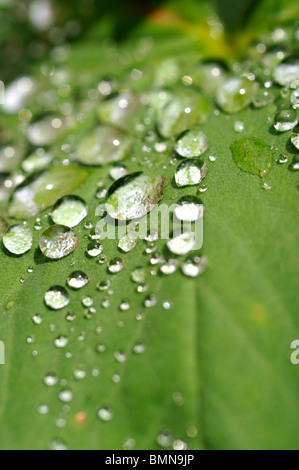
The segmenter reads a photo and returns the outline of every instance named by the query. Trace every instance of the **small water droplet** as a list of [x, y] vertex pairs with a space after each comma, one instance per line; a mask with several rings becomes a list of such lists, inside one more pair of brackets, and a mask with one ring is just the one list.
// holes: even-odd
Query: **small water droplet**
[[191, 232], [185, 232], [181, 234], [168, 241], [167, 244], [168, 249], [173, 253], [177, 255], [184, 255], [189, 253], [194, 248], [196, 240], [195, 237], [195, 233]]
[[171, 275], [175, 273], [177, 271], [178, 267], [178, 260], [174, 259], [170, 259], [166, 261], [165, 262], [160, 268], [160, 271], [165, 275]]
[[292, 129], [297, 125], [298, 121], [298, 119], [296, 111], [292, 109], [288, 110], [286, 109], [280, 111], [275, 115], [274, 122], [274, 126], [276, 130], [280, 132], [284, 132], [288, 131]]
[[200, 161], [192, 160], [186, 160], [179, 165], [176, 171], [175, 176], [176, 186], [181, 187], [195, 185], [200, 184], [206, 175], [208, 170], [206, 164]]
[[130, 252], [135, 248], [137, 244], [137, 240], [136, 238], [132, 238], [128, 235], [126, 235], [126, 236], [119, 240], [118, 247], [121, 250], [126, 253]]
[[254, 97], [257, 90], [257, 85], [255, 82], [243, 77], [239, 78], [235, 76], [234, 78], [230, 78], [221, 84], [218, 89], [216, 99], [217, 103], [225, 112], [230, 114], [238, 112], [250, 105]]
[[115, 274], [119, 273], [124, 267], [124, 263], [122, 259], [116, 258], [112, 260], [111, 260], [109, 264], [108, 269], [110, 273]]
[[64, 403], [70, 403], [73, 399], [73, 392], [70, 390], [64, 390], [60, 392], [58, 396], [60, 401], [62, 401]]
[[191, 196], [189, 196], [184, 198], [179, 201], [175, 208], [175, 215], [179, 220], [189, 222], [197, 221], [203, 217], [204, 211], [204, 207], [198, 198]]
[[88, 244], [86, 251], [87, 255], [93, 258], [97, 257], [101, 254], [103, 250], [103, 246], [97, 241], [93, 241]]
[[58, 382], [58, 377], [53, 373], [48, 373], [44, 378], [44, 384], [49, 387], [54, 387]]
[[104, 407], [98, 410], [98, 418], [102, 421], [107, 422], [111, 421], [113, 417], [113, 413], [111, 408], [107, 407]]
[[206, 256], [196, 256], [192, 258], [188, 258], [182, 265], [182, 271], [185, 276], [194, 278], [197, 277], [203, 273], [206, 269], [208, 262], [208, 260]]
[[54, 345], [57, 349], [61, 349], [65, 348], [68, 344], [68, 338], [64, 336], [60, 336], [54, 340]]

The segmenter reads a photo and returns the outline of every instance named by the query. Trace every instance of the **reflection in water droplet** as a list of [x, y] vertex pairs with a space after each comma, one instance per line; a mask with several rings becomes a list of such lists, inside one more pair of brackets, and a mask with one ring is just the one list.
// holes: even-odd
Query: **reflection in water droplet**
[[68, 344], [68, 338], [64, 336], [60, 336], [54, 340], [54, 345], [57, 349], [61, 349], [65, 348]]
[[170, 259], [164, 263], [160, 268], [160, 271], [165, 275], [171, 275], [177, 271], [178, 267], [178, 261], [175, 259]]
[[208, 170], [206, 164], [200, 161], [192, 160], [186, 160], [179, 165], [176, 171], [175, 176], [175, 180], [177, 187], [181, 187], [200, 184], [206, 175]]
[[118, 273], [124, 268], [124, 264], [123, 260], [119, 259], [120, 258], [116, 258], [111, 261], [110, 262], [108, 268], [109, 272], [113, 274], [117, 274]]
[[45, 303], [48, 307], [54, 310], [58, 310], [63, 308], [67, 306], [69, 303], [70, 299], [67, 290], [62, 287], [58, 286], [54, 286], [48, 291], [46, 293], [44, 297]]
[[292, 58], [289, 58], [285, 61], [279, 64], [276, 68], [274, 72], [274, 80], [282, 86], [290, 86], [293, 81], [298, 80], [299, 80], [299, 59], [296, 57]]
[[298, 121], [298, 119], [296, 111], [292, 109], [288, 110], [282, 110], [277, 113], [274, 119], [274, 126], [276, 130], [280, 132], [284, 132], [288, 131], [292, 129], [297, 125]]
[[202, 131], [196, 130], [188, 131], [180, 137], [175, 146], [175, 150], [180, 156], [188, 158], [197, 157], [205, 153], [208, 148], [208, 139]]
[[93, 258], [97, 257], [101, 254], [103, 250], [103, 246], [97, 241], [93, 241], [89, 243], [87, 248], [86, 250], [86, 254], [87, 252], [88, 256]]
[[60, 392], [58, 396], [60, 401], [62, 401], [64, 403], [70, 403], [73, 399], [73, 394], [71, 390], [64, 390]]
[[217, 93], [216, 100], [218, 105], [226, 112], [231, 114], [236, 113], [247, 107], [252, 101], [254, 97], [257, 90], [257, 84], [253, 81], [247, 80], [249, 79], [243, 77], [239, 78], [235, 77], [227, 80], [219, 86]]
[[138, 284], [144, 284], [146, 281], [147, 273], [147, 269], [144, 267], [139, 267], [135, 269], [134, 269], [131, 274], [132, 281]]
[[113, 166], [110, 170], [109, 174], [111, 178], [115, 181], [116, 181], [130, 173], [128, 169], [126, 167], [122, 166]]
[[41, 252], [47, 257], [51, 259], [60, 259], [72, 253], [76, 248], [78, 244], [78, 239], [74, 232], [71, 228], [61, 225], [56, 225], [48, 228], [43, 234], [41, 238], [39, 243]]
[[75, 227], [87, 216], [88, 212], [88, 208], [86, 203], [80, 198], [76, 196], [66, 196], [57, 201], [53, 208], [51, 216], [54, 223], [58, 225], [63, 225], [69, 227]]
[[156, 175], [151, 176], [143, 173], [135, 173], [122, 178], [114, 183], [110, 189], [108, 194], [108, 198], [106, 204], [106, 208], [108, 213], [112, 218], [122, 220], [130, 220], [144, 216], [153, 209], [158, 202], [162, 199], [165, 182], [164, 177]]
[[44, 383], [46, 386], [51, 387], [55, 386], [58, 382], [58, 377], [53, 373], [48, 373], [44, 378]]
[[195, 244], [196, 240], [195, 237], [195, 233], [191, 232], [184, 232], [183, 234], [179, 235], [172, 239], [167, 242], [167, 246], [169, 250], [173, 253], [177, 255], [183, 255], [187, 254], [192, 250], [194, 249]]
[[11, 253], [16, 255], [20, 255], [26, 253], [31, 249], [33, 242], [33, 238], [31, 230], [27, 225], [23, 224], [15, 225], [8, 228], [3, 236], [3, 243], [6, 249]]

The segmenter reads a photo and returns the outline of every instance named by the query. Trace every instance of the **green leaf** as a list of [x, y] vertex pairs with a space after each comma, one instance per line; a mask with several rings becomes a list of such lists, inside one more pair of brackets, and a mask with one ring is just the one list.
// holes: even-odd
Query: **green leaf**
[[[214, 58], [214, 43], [206, 32], [205, 44], [198, 45], [198, 35], [191, 38], [185, 22], [171, 16], [177, 28], [164, 28], [150, 20], [141, 25], [132, 34], [138, 40], [130, 39], [118, 45], [106, 41], [102, 48], [97, 41], [108, 23], [101, 23], [73, 47], [63, 65], [71, 71], [72, 92], [68, 99], [77, 119], [70, 119], [70, 134], [48, 148], [57, 158], [47, 171], [30, 179], [34, 185], [30, 201], [38, 211], [28, 212], [28, 199], [20, 199], [16, 205], [16, 195], [20, 188], [13, 193], [9, 204], [5, 198], [1, 203], [3, 214], [12, 225], [14, 217], [27, 218], [34, 235], [33, 249], [19, 258], [9, 256], [2, 246], [0, 251], [0, 298], [1, 298], [0, 340], [5, 342], [6, 366], [0, 366], [0, 449], [164, 449], [180, 447], [184, 441], [189, 449], [298, 449], [298, 370], [290, 363], [290, 345], [298, 334], [298, 175], [289, 169], [298, 152], [290, 142], [290, 132], [278, 134], [272, 129], [277, 106], [274, 104], [257, 109], [250, 105], [230, 116], [216, 107], [213, 97], [203, 97], [196, 84], [189, 91], [190, 79], [180, 82], [197, 71], [200, 50]], [[98, 220], [98, 207], [103, 201], [96, 196], [102, 187], [109, 189], [113, 183], [109, 171], [111, 166], [98, 167], [99, 161], [84, 160], [90, 167], [76, 166], [65, 160], [78, 159], [78, 146], [86, 134], [115, 117], [110, 98], [101, 111], [102, 95], [98, 100], [86, 99], [94, 96], [100, 80], [106, 81], [111, 74], [114, 99], [129, 89], [142, 100], [130, 115], [121, 116], [121, 123], [134, 142], [126, 165], [131, 173], [149, 172], [158, 180], [158, 191], [154, 190], [155, 204], [162, 196], [161, 186], [166, 178], [162, 202], [171, 205], [185, 197], [198, 197], [198, 187], [177, 188], [173, 177], [181, 161], [174, 151], [176, 136], [195, 123], [188, 111], [168, 132], [161, 132], [165, 124], [160, 114], [167, 112], [170, 101], [187, 95], [187, 106], [191, 106], [190, 96], [204, 100], [204, 118], [199, 127], [209, 141], [208, 150], [200, 157], [210, 169], [199, 191], [204, 208], [204, 247], [193, 254], [208, 256], [208, 269], [198, 278], [187, 278], [180, 269], [169, 277], [161, 274], [152, 245], [140, 240], [132, 253], [119, 252], [117, 239], [101, 241], [106, 259], [91, 257], [85, 252]], [[78, 248], [70, 255], [58, 261], [51, 261], [41, 254], [39, 242], [42, 231], [51, 224], [48, 216], [55, 201], [64, 195], [74, 193], [88, 203], [88, 218], [75, 228], [79, 240]], [[54, 311], [46, 308], [43, 295], [54, 285], [69, 289], [70, 303], [65, 309]], [[258, 81], [264, 82], [262, 57], [253, 55], [251, 48], [245, 64], [232, 64], [234, 71], [254, 68]], [[154, 80], [161, 75], [161, 64], [175, 56], [178, 73], [165, 82], [161, 90]], [[67, 280], [74, 271], [86, 273], [90, 282], [80, 291], [69, 288]], [[5, 120], [5, 136], [19, 135], [19, 116]], [[121, 257], [125, 267], [115, 276], [108, 269], [108, 262]], [[167, 259], [175, 256], [166, 249], [166, 240], [158, 240], [156, 254]], [[279, 107], [290, 95], [277, 85], [272, 86]], [[146, 271], [146, 289], [131, 280], [136, 267], [143, 276]], [[56, 86], [40, 77], [40, 69], [33, 71], [41, 81], [40, 87], [57, 92]], [[99, 419], [99, 410], [107, 407], [112, 413], [112, 420]], [[159, 104], [146, 107], [147, 98], [161, 94]], [[58, 378], [53, 388], [44, 384], [48, 373]], [[68, 404], [61, 400], [65, 391], [72, 391], [73, 398]], [[263, 181], [257, 174], [274, 161]], [[283, 153], [288, 155], [288, 164], [275, 164]], [[200, 10], [197, 3], [187, 2], [189, 11]], [[236, 122], [243, 123], [244, 130], [241, 136], [236, 131]], [[210, 15], [211, 7], [206, 2], [199, 4]], [[56, 346], [64, 342], [56, 338], [68, 338], [65, 349]], [[67, 142], [68, 156], [60, 150]], [[288, 50], [293, 51], [293, 40], [289, 39]], [[0, 234], [6, 225], [1, 217]], [[226, 42], [220, 55], [227, 55]], [[283, 12], [276, 11], [277, 18], [283, 18]], [[226, 75], [233, 75], [228, 63]], [[177, 259], [181, 269], [184, 256]], [[27, 104], [35, 108], [35, 98]], [[161, 134], [156, 134], [158, 120]]]

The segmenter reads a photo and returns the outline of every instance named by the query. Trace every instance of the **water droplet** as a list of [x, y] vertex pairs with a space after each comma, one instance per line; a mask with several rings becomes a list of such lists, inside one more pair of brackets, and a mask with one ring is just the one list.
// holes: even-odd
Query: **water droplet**
[[126, 362], [127, 358], [127, 356], [124, 352], [120, 351], [116, 351], [118, 352], [115, 352], [114, 357], [115, 358], [117, 362], [122, 363]]
[[83, 297], [82, 301], [82, 305], [86, 307], [91, 307], [93, 304], [93, 300], [90, 296], [86, 296], [84, 297]]
[[180, 440], [175, 440], [173, 443], [173, 449], [176, 450], [187, 450], [187, 445], [184, 441]]
[[[294, 109], [298, 109], [299, 107], [299, 88], [297, 89], [293, 92], [292, 91], [291, 98], [291, 102]], [[299, 86], [299, 81], [298, 84]]]
[[77, 380], [83, 380], [86, 376], [86, 371], [84, 367], [83, 366], [79, 366], [74, 369], [74, 378]]
[[294, 131], [291, 136], [291, 141], [294, 146], [299, 150], [299, 127], [296, 127], [294, 130]]
[[138, 355], [142, 354], [144, 353], [146, 349], [146, 345], [143, 341], [139, 341], [138, 344], [137, 342], [133, 348], [133, 352]]
[[180, 137], [175, 146], [175, 150], [180, 156], [188, 158], [197, 157], [205, 153], [208, 148], [208, 140], [205, 134], [201, 131], [197, 130], [187, 131]]
[[108, 126], [102, 126], [95, 129], [91, 134], [86, 136], [81, 142], [77, 151], [77, 160], [87, 165], [106, 165], [110, 163], [119, 161], [125, 158], [129, 154], [132, 144], [132, 137], [125, 132], [116, 128]]
[[144, 216], [153, 209], [158, 202], [162, 199], [165, 182], [164, 177], [155, 175], [151, 176], [143, 173], [134, 173], [134, 174], [126, 176], [122, 178], [113, 184], [108, 193], [108, 198], [106, 204], [106, 209], [108, 213], [112, 218], [122, 220], [130, 220]]
[[168, 138], [180, 134], [186, 130], [189, 129], [196, 124], [203, 124], [208, 118], [210, 111], [210, 105], [206, 98], [197, 92], [187, 89], [182, 93], [176, 94], [176, 96], [161, 109], [158, 112], [158, 126], [159, 132], [163, 137]]
[[222, 109], [224, 111], [230, 114], [236, 113], [249, 106], [253, 99], [257, 90], [257, 84], [253, 81], [247, 80], [249, 79], [243, 77], [239, 78], [235, 77], [227, 80], [219, 86], [217, 93], [216, 99], [217, 103]]
[[68, 450], [66, 445], [60, 440], [53, 440], [50, 444], [49, 448], [53, 451], [66, 451]]
[[171, 275], [177, 271], [178, 267], [178, 260], [174, 259], [170, 259], [164, 263], [160, 268], [160, 271], [165, 275]]
[[67, 282], [69, 286], [70, 287], [74, 289], [80, 289], [84, 287], [88, 284], [89, 280], [89, 277], [84, 273], [80, 271], [74, 271], [69, 277], [67, 281]]
[[236, 164], [240, 169], [249, 173], [257, 175], [262, 176], [266, 175], [270, 170], [273, 164], [273, 157], [272, 152], [270, 147], [266, 145], [263, 141], [259, 139], [254, 137], [248, 138], [242, 138], [234, 142], [231, 146], [231, 150]]
[[199, 184], [203, 180], [207, 173], [208, 168], [206, 164], [200, 161], [192, 160], [186, 160], [181, 163], [178, 167], [175, 174], [175, 180], [177, 187], [181, 187]]
[[93, 258], [97, 257], [101, 254], [103, 250], [103, 246], [97, 241], [92, 241], [94, 242], [89, 243], [87, 248], [86, 251], [88, 255], [89, 256]]
[[32, 233], [30, 228], [24, 224], [20, 224], [18, 225], [14, 225], [9, 227], [6, 231], [3, 236], [3, 243], [6, 249], [11, 253], [17, 255], [21, 255], [27, 252], [31, 249], [33, 242], [33, 238]]
[[204, 207], [198, 198], [191, 196], [189, 196], [184, 198], [179, 201], [175, 208], [175, 215], [179, 220], [188, 222], [197, 221], [203, 217], [204, 211]]
[[136, 268], [132, 271], [131, 276], [132, 281], [138, 284], [144, 284], [146, 281], [147, 273], [147, 269], [144, 267], [139, 267], [137, 268]]
[[47, 415], [49, 413], [49, 409], [48, 405], [44, 404], [43, 404], [38, 407], [38, 413], [43, 416]]
[[284, 109], [286, 110], [282, 110], [277, 113], [274, 119], [274, 126], [276, 130], [280, 132], [284, 132], [288, 131], [292, 129], [297, 125], [298, 121], [298, 119], [296, 111], [292, 109], [288, 110]]
[[53, 373], [48, 373], [44, 378], [44, 384], [49, 387], [54, 387], [58, 382], [58, 377]]
[[288, 163], [289, 159], [288, 155], [283, 154], [282, 153], [277, 161], [277, 163], [282, 164], [284, 164]]
[[157, 444], [161, 447], [166, 448], [171, 446], [172, 442], [172, 434], [170, 430], [166, 429], [164, 429], [157, 437]]
[[245, 126], [244, 122], [240, 121], [236, 121], [234, 124], [234, 130], [237, 132], [243, 132], [245, 130]]
[[282, 86], [290, 86], [293, 81], [295, 80], [299, 80], [299, 59], [296, 57], [291, 57], [277, 66], [274, 72], [274, 80]]
[[185, 401], [183, 396], [182, 393], [178, 392], [174, 392], [172, 396], [173, 401], [176, 406], [183, 406], [183, 405]]
[[113, 417], [113, 413], [110, 407], [104, 407], [98, 410], [98, 418], [102, 421], [107, 422], [111, 421]]
[[43, 316], [40, 314], [34, 314], [32, 318], [33, 323], [36, 325], [41, 325], [43, 321]]
[[108, 269], [110, 273], [115, 274], [119, 273], [124, 267], [124, 261], [118, 258], [114, 258], [116, 259], [111, 260], [109, 264]]
[[186, 260], [182, 265], [182, 272], [188, 277], [193, 277], [193, 278], [197, 277], [203, 273], [206, 269], [208, 262], [208, 260], [206, 256], [196, 256], [194, 257]]
[[120, 166], [113, 166], [110, 170], [109, 174], [111, 178], [115, 181], [116, 181], [125, 176], [129, 174], [130, 172], [126, 167], [122, 166], [118, 165]]
[[73, 399], [73, 394], [71, 390], [64, 390], [60, 392], [58, 396], [60, 401], [62, 401], [64, 403], [70, 403]]
[[53, 155], [49, 153], [46, 153], [44, 149], [40, 148], [35, 151], [36, 152], [30, 155], [22, 162], [22, 166], [23, 170], [27, 173], [32, 173], [45, 169], [50, 164], [53, 159]]
[[193, 232], [183, 232], [185, 233], [179, 235], [172, 239], [167, 242], [167, 246], [169, 250], [173, 253], [177, 255], [183, 255], [187, 254], [192, 250], [194, 249], [195, 243], [196, 242], [195, 235]]
[[88, 212], [88, 208], [85, 202], [80, 198], [76, 196], [66, 196], [57, 201], [53, 208], [51, 216], [54, 223], [58, 225], [63, 225], [69, 227], [75, 227], [87, 216]]
[[51, 259], [60, 259], [72, 253], [76, 248], [78, 244], [78, 239], [74, 232], [71, 228], [61, 225], [56, 225], [48, 228], [43, 234], [41, 238], [39, 243], [41, 252], [47, 257]]
[[128, 300], [123, 300], [120, 305], [120, 310], [123, 311], [127, 311], [131, 308], [130, 303]]
[[46, 305], [53, 310], [57, 310], [61, 309], [65, 307], [69, 304], [70, 299], [67, 290], [62, 287], [58, 286], [55, 286], [45, 293], [44, 300]]
[[275, 99], [275, 95], [272, 93], [266, 88], [259, 88], [256, 93], [253, 99], [253, 103], [256, 108], [261, 108], [269, 105], [273, 103]]
[[28, 129], [27, 136], [30, 143], [37, 147], [47, 146], [52, 144], [62, 133], [65, 129], [65, 123], [60, 119], [53, 116], [48, 116], [32, 124]]
[[121, 250], [126, 253], [130, 252], [131, 251], [136, 247], [137, 243], [137, 239], [133, 239], [128, 235], [126, 235], [126, 236], [119, 240], [118, 247]]
[[154, 294], [150, 294], [145, 300], [144, 302], [144, 306], [148, 308], [150, 308], [156, 306], [158, 301], [157, 298], [158, 297]]
[[60, 336], [54, 340], [54, 345], [57, 349], [61, 349], [65, 348], [68, 344], [68, 338], [64, 336]]

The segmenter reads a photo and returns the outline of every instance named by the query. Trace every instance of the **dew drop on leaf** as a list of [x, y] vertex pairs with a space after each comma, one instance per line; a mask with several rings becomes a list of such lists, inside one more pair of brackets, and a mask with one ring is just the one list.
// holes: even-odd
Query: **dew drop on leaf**
[[291, 137], [291, 141], [294, 146], [299, 150], [299, 127], [296, 127], [292, 133]]
[[76, 159], [82, 163], [89, 165], [105, 165], [122, 160], [128, 155], [132, 145], [132, 138], [122, 130], [108, 126], [103, 126], [95, 129], [91, 134], [86, 136], [81, 142], [78, 147], [76, 155], [77, 155]]
[[53, 373], [48, 373], [44, 378], [44, 383], [46, 386], [51, 387], [55, 386], [58, 382], [58, 377]]
[[208, 148], [208, 140], [206, 136], [202, 131], [196, 130], [191, 130], [193, 131], [188, 131], [183, 134], [178, 140], [175, 146], [175, 151], [181, 156], [187, 158], [197, 157], [200, 156], [206, 152]]
[[90, 258], [95, 258], [102, 254], [103, 248], [103, 246], [97, 241], [93, 241], [89, 243], [87, 247], [86, 252]]
[[40, 239], [40, 243], [39, 244], [41, 252], [48, 258], [53, 259], [60, 259], [72, 253], [76, 248], [78, 244], [78, 239], [74, 232], [71, 228], [61, 225], [57, 225], [47, 228]]
[[70, 299], [69, 294], [65, 288], [58, 286], [53, 286], [52, 288], [47, 291], [44, 297], [44, 299], [46, 306], [53, 310], [58, 310], [62, 309], [68, 305], [70, 301]]
[[165, 275], [170, 275], [174, 274], [177, 270], [179, 265], [178, 260], [174, 259], [170, 259], [166, 261], [165, 261], [161, 267], [160, 266], [160, 271]]
[[119, 273], [124, 267], [124, 263], [122, 259], [118, 258], [115, 258], [109, 262], [108, 269], [110, 273], [115, 274]]
[[6, 249], [11, 253], [15, 255], [21, 255], [27, 252], [31, 249], [33, 242], [33, 238], [31, 229], [25, 224], [14, 225], [9, 227], [6, 231], [3, 236], [3, 243]]
[[292, 109], [287, 110], [287, 109], [279, 111], [275, 116], [274, 121], [274, 126], [277, 131], [281, 132], [285, 132], [293, 129], [298, 123], [298, 119], [296, 111]]
[[122, 251], [126, 253], [130, 252], [136, 247], [137, 243], [137, 239], [132, 238], [128, 235], [126, 235], [126, 236], [120, 239], [118, 244], [118, 248]]
[[194, 248], [196, 241], [195, 233], [191, 232], [185, 232], [181, 234], [172, 239], [171, 239], [167, 242], [167, 246], [170, 252], [177, 255], [185, 255], [187, 254]]
[[208, 169], [206, 164], [200, 161], [190, 159], [182, 162], [178, 167], [175, 174], [175, 181], [177, 186], [180, 187], [195, 185], [200, 184], [202, 180], [203, 180], [207, 173]]
[[192, 258], [188, 258], [186, 261], [184, 261], [181, 268], [184, 275], [188, 277], [193, 277], [193, 278], [197, 277], [203, 273], [206, 269], [208, 261], [207, 257], [205, 256], [196, 256]]
[[75, 196], [65, 196], [56, 202], [51, 213], [51, 217], [54, 223], [58, 225], [63, 225], [69, 227], [74, 227], [78, 225], [81, 221], [85, 219], [88, 214], [88, 207], [84, 200], [79, 197]]
[[234, 160], [237, 166], [242, 170], [249, 173], [256, 175], [263, 176], [267, 174], [272, 167], [273, 163], [273, 156], [271, 148], [267, 145], [260, 139], [253, 137], [248, 138], [242, 138], [237, 140], [230, 146]]
[[179, 220], [188, 222], [197, 221], [203, 217], [204, 211], [204, 207], [198, 198], [192, 196], [188, 196], [180, 200], [177, 204], [174, 211], [175, 215]]
[[285, 61], [279, 64], [276, 68], [274, 72], [274, 80], [282, 86], [290, 86], [294, 80], [299, 80], [299, 58], [297, 57], [290, 57]]
[[249, 106], [253, 99], [255, 95], [257, 89], [257, 85], [255, 82], [251, 81], [246, 78], [241, 78], [235, 77], [227, 80], [219, 86], [217, 93], [216, 100], [218, 105], [227, 113], [231, 114], [236, 113]]
[[98, 410], [98, 418], [102, 421], [107, 422], [111, 421], [113, 417], [113, 413], [110, 407], [104, 407]]
[[146, 281], [147, 274], [147, 270], [145, 267], [141, 266], [136, 268], [132, 271], [131, 276], [132, 281], [138, 284], [144, 284]]
[[74, 289], [80, 289], [84, 287], [88, 284], [89, 280], [89, 278], [84, 272], [78, 271], [74, 271], [69, 277], [67, 281], [68, 285], [68, 286]]
[[164, 177], [157, 175], [152, 176], [142, 173], [134, 173], [134, 174], [123, 177], [112, 185], [108, 193], [106, 205], [106, 209], [108, 213], [113, 219], [126, 220], [131, 220], [142, 217], [152, 210], [158, 202], [162, 199], [164, 189], [165, 181]]
[[54, 340], [54, 345], [57, 349], [61, 349], [65, 348], [68, 344], [68, 338], [64, 336], [60, 336]]

